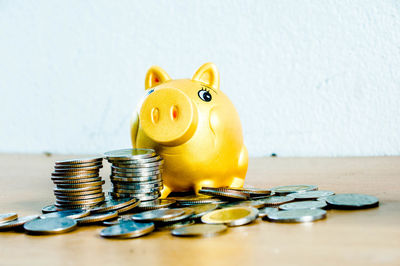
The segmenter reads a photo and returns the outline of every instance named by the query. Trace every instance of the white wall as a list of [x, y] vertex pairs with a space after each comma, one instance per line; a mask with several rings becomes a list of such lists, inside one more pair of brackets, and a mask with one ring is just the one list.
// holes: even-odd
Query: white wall
[[132, 112], [144, 89], [144, 77], [147, 70], [153, 64], [161, 65], [173, 78], [189, 78], [202, 63], [212, 61], [219, 67], [222, 87], [237, 107], [244, 127], [245, 141], [252, 156], [269, 155], [274, 152], [280, 156], [305, 156], [400, 155], [400, 1], [179, 1], [0, 1], [0, 152], [21, 152], [90, 153], [130, 146], [129, 121]]

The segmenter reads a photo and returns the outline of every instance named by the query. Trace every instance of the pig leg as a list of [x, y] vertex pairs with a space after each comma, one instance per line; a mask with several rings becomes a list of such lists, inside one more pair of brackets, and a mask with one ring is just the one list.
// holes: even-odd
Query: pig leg
[[214, 181], [210, 180], [200, 180], [202, 181], [198, 181], [194, 186], [194, 187], [196, 194], [200, 194], [197, 192], [203, 187], [214, 187]]
[[161, 197], [159, 198], [164, 199], [171, 193], [171, 189], [165, 185], [163, 185], [163, 188], [161, 192]]
[[232, 182], [230, 186], [233, 187], [243, 187], [247, 170], [248, 166], [248, 152], [246, 147], [244, 145], [241, 151], [238, 162], [238, 170], [237, 175], [233, 177]]

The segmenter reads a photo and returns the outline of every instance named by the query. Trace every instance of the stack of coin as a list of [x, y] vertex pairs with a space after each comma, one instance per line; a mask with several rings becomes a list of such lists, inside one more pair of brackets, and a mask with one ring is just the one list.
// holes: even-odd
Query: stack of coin
[[162, 168], [164, 160], [151, 149], [123, 149], [107, 152], [105, 153], [105, 157], [112, 165], [112, 169], [110, 178], [113, 186], [110, 194], [112, 198], [136, 198], [143, 202], [157, 200], [161, 195], [161, 189], [163, 188], [162, 177]]
[[102, 166], [102, 157], [92, 157], [94, 158], [77, 159], [61, 161], [57, 161], [55, 164], [55, 171], [50, 175], [55, 185], [54, 192], [56, 198], [55, 207], [59, 209], [89, 208], [104, 202], [105, 198], [102, 188], [104, 181], [99, 175], [99, 171]]

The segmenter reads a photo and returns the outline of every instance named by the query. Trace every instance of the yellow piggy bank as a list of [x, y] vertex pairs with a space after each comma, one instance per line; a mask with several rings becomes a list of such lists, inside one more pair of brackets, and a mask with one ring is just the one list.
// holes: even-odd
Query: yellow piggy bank
[[197, 191], [203, 186], [220, 187], [224, 186], [239, 187], [243, 186], [248, 166], [248, 153], [243, 141], [242, 129], [238, 113], [229, 99], [219, 88], [219, 74], [215, 65], [211, 63], [206, 63], [197, 70], [192, 79], [186, 79], [172, 80], [164, 70], [156, 66], [151, 67], [148, 71], [145, 80], [146, 95], [139, 105], [133, 117], [131, 125], [131, 135], [133, 148], [153, 148], [164, 158], [163, 187], [162, 197], [166, 197], [170, 192]]

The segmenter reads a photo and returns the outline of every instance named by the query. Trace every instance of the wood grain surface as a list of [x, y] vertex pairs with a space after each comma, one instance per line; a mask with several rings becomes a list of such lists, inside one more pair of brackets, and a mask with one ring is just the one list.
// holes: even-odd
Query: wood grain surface
[[[0, 265], [126, 265], [289, 265], [400, 265], [400, 157], [366, 158], [252, 158], [245, 184], [258, 187], [268, 187], [291, 184], [316, 184], [321, 189], [334, 191], [338, 193], [363, 193], [377, 196], [380, 200], [380, 207], [371, 209], [354, 211], [336, 210], [329, 210], [327, 219], [313, 223], [295, 224], [283, 224], [266, 222], [259, 219], [253, 224], [229, 229], [225, 234], [210, 238], [180, 238], [171, 236], [168, 232], [156, 232], [141, 238], [126, 240], [110, 240], [101, 238], [99, 234], [101, 226], [86, 226], [68, 234], [51, 236], [34, 236], [13, 232], [0, 232]], [[0, 213], [17, 212], [20, 216], [40, 213], [42, 207], [53, 203], [52, 184], [50, 176], [55, 160], [73, 158], [78, 156], [12, 155], [2, 154], [0, 158]], [[107, 182], [105, 188], [109, 187], [109, 166], [106, 162], [101, 174]]]

